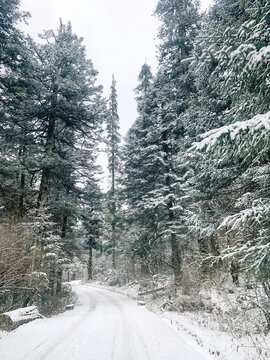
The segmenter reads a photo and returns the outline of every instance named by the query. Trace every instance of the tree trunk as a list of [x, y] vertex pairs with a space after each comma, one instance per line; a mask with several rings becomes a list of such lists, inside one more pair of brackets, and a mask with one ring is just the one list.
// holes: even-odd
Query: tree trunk
[[26, 148], [25, 141], [24, 139], [24, 143], [21, 147], [19, 151], [19, 157], [21, 164], [20, 182], [19, 204], [19, 215], [21, 218], [24, 217], [25, 212], [24, 205], [25, 186], [25, 181], [26, 177], [24, 171], [25, 160]]
[[142, 252], [140, 254], [140, 277], [142, 278], [149, 277], [150, 275], [149, 261], [148, 258], [149, 254], [149, 250], [146, 248], [144, 248]]
[[62, 289], [62, 269], [58, 269], [57, 274], [56, 292], [57, 294], [61, 293]]
[[114, 152], [113, 150], [112, 157], [112, 182], [111, 186], [112, 186], [111, 190], [112, 196], [112, 211], [111, 209], [112, 215], [112, 221], [111, 225], [112, 233], [111, 237], [112, 247], [112, 265], [113, 269], [116, 269], [116, 210], [115, 191], [115, 171], [114, 156]]
[[230, 270], [232, 278], [234, 284], [238, 286], [239, 284], [239, 278], [240, 266], [237, 260], [233, 260], [231, 263], [230, 268]]
[[[55, 271], [54, 275], [55, 273], [56, 280], [55, 278], [56, 284], [56, 294], [57, 294], [61, 293], [62, 289], [62, 278], [63, 272], [61, 268], [59, 268]], [[62, 227], [61, 235], [61, 239], [65, 239], [66, 237], [67, 232], [68, 216], [64, 216], [63, 218]]]
[[[175, 214], [173, 209], [174, 201], [171, 194], [175, 193], [171, 183], [171, 176], [173, 168], [170, 157], [171, 155], [170, 150], [168, 144], [168, 131], [167, 129], [163, 131], [162, 138], [162, 142], [163, 140], [162, 146], [164, 153], [165, 170], [167, 174], [165, 181], [167, 189], [166, 195], [170, 197], [167, 203], [167, 208], [170, 225], [175, 221]], [[180, 250], [176, 234], [173, 229], [170, 236], [171, 254], [171, 259], [174, 275], [175, 286], [179, 286], [181, 281], [181, 263]], [[164, 121], [165, 126], [167, 126], [165, 118]]]
[[[49, 185], [51, 174], [51, 170], [50, 166], [45, 166], [42, 172], [41, 180], [38, 198], [37, 205], [38, 210], [39, 209], [47, 207], [46, 206], [47, 201], [49, 193]], [[47, 134], [47, 138], [45, 150], [46, 157], [49, 158], [52, 156], [55, 143], [55, 121], [54, 117], [49, 119], [49, 124]]]
[[88, 267], [88, 280], [93, 280], [93, 249], [92, 245], [90, 245], [89, 250]]
[[170, 240], [172, 255], [172, 263], [174, 275], [175, 285], [179, 286], [181, 281], [181, 262], [180, 251], [176, 236], [176, 234], [172, 233], [171, 236]]
[[115, 222], [113, 218], [112, 225], [112, 265], [113, 269], [116, 269], [116, 246], [115, 229]]
[[[49, 166], [45, 166], [42, 171], [41, 180], [38, 198], [37, 203], [37, 216], [41, 218], [43, 216], [45, 216], [45, 210], [49, 193], [49, 186], [51, 174], [51, 170]], [[41, 266], [42, 252], [43, 252], [42, 245], [42, 233], [40, 237], [36, 236], [34, 245], [34, 249], [32, 258], [31, 271], [39, 271]], [[52, 156], [55, 142], [55, 120], [53, 117], [49, 117], [49, 123], [47, 133], [47, 137], [45, 151], [46, 156], [49, 158]]]
[[25, 183], [25, 175], [23, 172], [21, 175], [20, 186], [20, 190], [19, 207], [19, 215], [21, 218], [24, 217], [25, 210], [24, 209], [24, 199]]
[[56, 293], [56, 273], [55, 268], [51, 268], [49, 271], [49, 278], [50, 290], [51, 296], [54, 296]]
[[[170, 238], [171, 252], [171, 258], [174, 276], [175, 286], [179, 286], [181, 282], [181, 274], [182, 276], [181, 267], [181, 258], [179, 245], [177, 237], [175, 233], [176, 232], [171, 232]], [[170, 223], [172, 224], [175, 220], [175, 214], [173, 210], [172, 211], [173, 204], [173, 200], [171, 199], [168, 204], [169, 218]]]
[[211, 251], [214, 256], [219, 256], [220, 254], [219, 244], [218, 244], [216, 236], [212, 235], [210, 238]]
[[149, 267], [148, 263], [144, 260], [146, 259], [141, 259], [140, 266], [140, 278], [150, 277], [149, 276], [150, 274]]
[[201, 238], [199, 239], [198, 240], [198, 248], [202, 259], [200, 265], [200, 274], [202, 279], [204, 280], [209, 276], [211, 276], [211, 266], [210, 262], [208, 258], [210, 253], [209, 246], [209, 239], [207, 238]]
[[65, 215], [63, 218], [62, 228], [61, 237], [62, 239], [66, 238], [67, 230], [68, 220], [68, 216]]

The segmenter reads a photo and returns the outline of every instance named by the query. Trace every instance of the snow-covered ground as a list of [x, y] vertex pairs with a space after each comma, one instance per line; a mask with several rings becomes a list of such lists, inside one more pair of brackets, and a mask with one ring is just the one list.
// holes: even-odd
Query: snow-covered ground
[[[218, 296], [218, 293], [212, 289], [212, 294], [211, 299], [212, 303], [222, 310], [219, 315], [202, 311], [184, 312], [169, 311], [163, 310], [163, 306], [166, 296], [160, 294], [159, 296], [147, 295], [144, 298], [147, 307], [157, 314], [170, 326], [176, 330], [181, 338], [188, 344], [196, 348], [200, 348], [200, 353], [204, 355], [206, 359], [218, 360], [263, 360], [270, 359], [270, 335], [264, 335], [255, 331], [253, 321], [258, 323], [258, 313], [255, 312], [252, 316], [247, 317], [247, 314], [238, 317], [234, 314], [228, 313], [229, 308], [227, 303], [232, 304], [235, 294], [231, 294], [227, 300], [222, 296]], [[103, 289], [107, 289], [124, 294], [132, 298], [136, 299], [139, 291], [139, 282], [132, 285], [126, 285], [122, 287], [109, 287], [97, 283], [96, 286]], [[209, 294], [205, 294], [206, 299]], [[235, 318], [229, 318], [235, 316]]]
[[73, 287], [78, 295], [78, 302], [73, 310], [47, 319], [40, 319], [24, 325], [10, 333], [0, 332], [0, 360], [7, 360], [89, 360], [107, 360], [111, 359], [122, 360], [210, 360], [210, 356], [203, 356], [199, 346], [188, 344], [177, 331], [158, 316], [149, 311], [144, 307], [140, 306], [133, 300], [123, 295], [103, 289], [77, 283], [73, 283]]

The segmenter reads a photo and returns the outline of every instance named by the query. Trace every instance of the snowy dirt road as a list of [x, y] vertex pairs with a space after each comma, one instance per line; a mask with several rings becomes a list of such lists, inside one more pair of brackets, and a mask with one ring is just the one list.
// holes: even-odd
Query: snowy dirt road
[[170, 327], [160, 318], [143, 307], [138, 306], [135, 301], [125, 296], [102, 289], [80, 284], [73, 284], [73, 288], [77, 293], [79, 298], [74, 310], [66, 312], [48, 319], [40, 319], [24, 325], [9, 334], [3, 332], [0, 341], [0, 360], [6, 360], [206, 360], [195, 349], [185, 343], [176, 331]]

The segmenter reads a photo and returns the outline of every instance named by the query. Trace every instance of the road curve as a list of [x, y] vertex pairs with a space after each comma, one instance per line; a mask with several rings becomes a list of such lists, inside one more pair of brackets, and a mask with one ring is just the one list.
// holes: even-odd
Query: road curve
[[73, 310], [53, 317], [49, 319], [41, 319], [22, 326], [16, 330], [0, 339], [0, 360], [6, 360], [206, 360], [196, 350], [184, 342], [176, 331], [170, 327], [159, 317], [143, 307], [137, 306], [136, 302], [125, 296], [106, 290], [87, 285], [73, 284], [74, 289], [78, 294], [78, 302]]

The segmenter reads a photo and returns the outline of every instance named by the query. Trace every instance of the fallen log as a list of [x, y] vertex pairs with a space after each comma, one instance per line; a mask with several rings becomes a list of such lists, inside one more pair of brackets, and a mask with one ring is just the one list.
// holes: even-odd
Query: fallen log
[[137, 301], [137, 305], [141, 306], [145, 306], [147, 304], [143, 301]]
[[165, 289], [165, 287], [161, 287], [161, 288], [152, 289], [144, 292], [140, 292], [139, 291], [138, 296], [146, 295], [158, 292], [159, 291], [161, 291]]
[[30, 307], [21, 308], [11, 311], [0, 314], [0, 329], [2, 330], [11, 331], [15, 329], [21, 325], [42, 317], [39, 312], [37, 307], [35, 306], [28, 306]]

